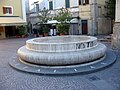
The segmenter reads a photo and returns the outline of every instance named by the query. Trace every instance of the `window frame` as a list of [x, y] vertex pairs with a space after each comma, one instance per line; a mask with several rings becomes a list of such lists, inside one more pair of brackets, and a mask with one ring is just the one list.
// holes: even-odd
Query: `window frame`
[[[13, 15], [13, 7], [11, 6], [3, 6], [3, 14], [6, 15]], [[6, 11], [9, 10], [8, 12]]]
[[49, 10], [53, 10], [53, 1], [49, 1]]
[[91, 0], [79, 0], [79, 5], [86, 5], [90, 4], [89, 1]]
[[70, 0], [65, 0], [65, 8], [70, 8]]

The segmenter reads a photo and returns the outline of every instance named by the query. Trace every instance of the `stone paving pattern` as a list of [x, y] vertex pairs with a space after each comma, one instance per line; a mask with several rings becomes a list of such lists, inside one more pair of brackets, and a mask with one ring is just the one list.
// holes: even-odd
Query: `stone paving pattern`
[[[97, 85], [93, 84], [93, 82], [100, 80], [102, 80], [102, 82], [106, 82], [107, 83], [106, 85], [108, 86], [101, 86], [101, 87], [105, 87], [109, 89], [108, 87], [110, 86], [114, 87], [115, 90], [120, 90], [120, 50], [118, 50], [114, 51], [117, 56], [117, 61], [110, 67], [100, 71], [89, 74], [83, 75], [78, 74], [74, 75], [64, 75], [60, 76], [50, 75], [52, 76], [46, 75], [39, 75], [26, 73], [18, 71], [10, 67], [8, 63], [9, 59], [12, 58], [17, 55], [17, 49], [22, 46], [25, 45], [26, 38], [22, 38], [24, 39], [10, 39], [0, 40], [0, 90], [102, 90], [102, 88], [101, 89], [96, 86], [103, 85], [98, 83]], [[108, 45], [106, 46], [110, 48], [110, 45], [107, 43], [104, 44]], [[107, 90], [106, 88], [105, 90]]]

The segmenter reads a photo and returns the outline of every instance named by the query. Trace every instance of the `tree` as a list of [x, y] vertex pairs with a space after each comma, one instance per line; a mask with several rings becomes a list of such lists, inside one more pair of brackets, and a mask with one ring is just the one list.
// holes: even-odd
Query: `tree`
[[70, 25], [70, 21], [72, 17], [71, 16], [69, 11], [67, 10], [69, 9], [64, 9], [62, 8], [58, 10], [57, 13], [57, 15], [52, 19], [59, 21], [57, 22], [61, 22], [57, 24], [57, 29], [59, 33], [64, 34], [68, 34], [69, 29]]
[[71, 20], [71, 16], [69, 10], [67, 9], [62, 8], [56, 11], [57, 13], [57, 15], [53, 18], [59, 22], [63, 23], [67, 23]]
[[107, 0], [109, 1], [105, 3], [107, 3], [107, 7], [108, 11], [107, 13], [109, 17], [113, 20], [115, 19], [115, 8], [116, 0]]
[[46, 25], [47, 21], [51, 19], [50, 14], [51, 12], [47, 9], [45, 8], [39, 12], [38, 13], [39, 22], [38, 23], [40, 24], [40, 28], [38, 32], [48, 33], [49, 31], [49, 27], [50, 26]]
[[52, 18], [50, 18], [50, 14], [51, 12], [47, 9], [45, 8], [39, 12], [38, 13], [39, 22], [40, 24], [44, 24], [47, 23], [48, 20]]

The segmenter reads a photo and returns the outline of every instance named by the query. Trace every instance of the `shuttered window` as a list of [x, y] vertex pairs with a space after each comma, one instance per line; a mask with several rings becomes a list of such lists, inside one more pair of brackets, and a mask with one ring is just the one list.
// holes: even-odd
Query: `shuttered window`
[[79, 5], [81, 5], [81, 0], [79, 0]]
[[50, 1], [49, 4], [49, 10], [53, 10], [53, 1]]
[[89, 4], [89, 0], [79, 0], [79, 5], [84, 5]]
[[3, 14], [6, 14], [6, 11], [4, 6], [3, 9]]
[[89, 0], [85, 0], [85, 3], [88, 4], [89, 4]]
[[12, 14], [13, 12], [12, 11], [12, 7], [3, 7], [3, 14]]
[[65, 6], [66, 8], [70, 8], [70, 0], [65, 0]]

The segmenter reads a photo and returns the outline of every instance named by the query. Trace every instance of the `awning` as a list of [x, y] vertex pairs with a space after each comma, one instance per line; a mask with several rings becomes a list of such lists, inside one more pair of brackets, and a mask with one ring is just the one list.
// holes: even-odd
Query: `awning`
[[48, 19], [47, 24], [54, 24], [61, 23], [56, 20], [51, 20], [49, 21]]
[[70, 20], [70, 23], [78, 23], [79, 22], [77, 18], [72, 18], [74, 19]]
[[11, 26], [22, 25], [26, 24], [26, 21], [25, 21], [19, 17], [0, 17], [0, 26]]

